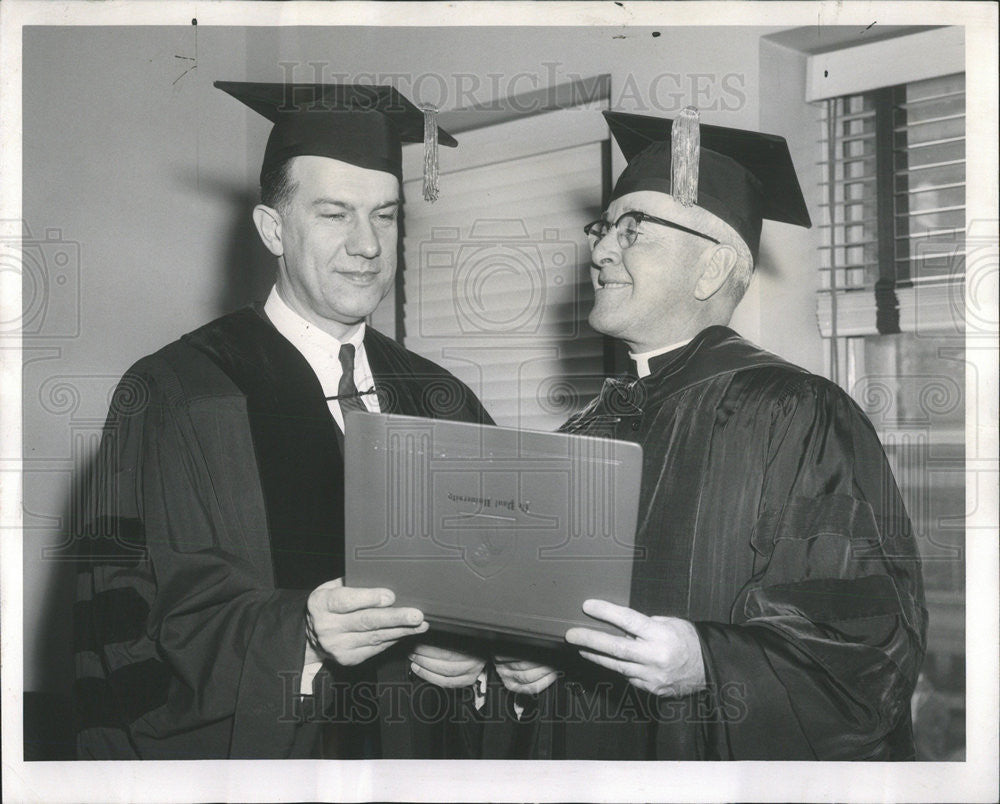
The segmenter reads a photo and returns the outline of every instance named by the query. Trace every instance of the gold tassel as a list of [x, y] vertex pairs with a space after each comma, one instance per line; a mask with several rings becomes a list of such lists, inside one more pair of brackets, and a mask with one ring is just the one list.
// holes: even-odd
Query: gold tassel
[[422, 110], [424, 114], [424, 153], [423, 176], [423, 197], [426, 201], [433, 202], [438, 199], [438, 183], [439, 175], [437, 109], [432, 106], [423, 106]]
[[671, 194], [682, 206], [690, 206], [696, 203], [698, 198], [698, 189], [700, 146], [699, 111], [693, 107], [685, 107], [673, 122], [671, 133]]

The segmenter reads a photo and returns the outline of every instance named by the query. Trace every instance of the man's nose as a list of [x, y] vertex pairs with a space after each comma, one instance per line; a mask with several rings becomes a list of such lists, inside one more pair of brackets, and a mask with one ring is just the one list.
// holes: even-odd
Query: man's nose
[[602, 265], [613, 264], [621, 260], [621, 251], [622, 251], [618, 242], [618, 232], [613, 226], [592, 248], [592, 263], [596, 265]]
[[347, 253], [353, 256], [360, 256], [371, 260], [379, 256], [381, 252], [381, 243], [371, 222], [365, 218], [358, 220], [345, 245]]

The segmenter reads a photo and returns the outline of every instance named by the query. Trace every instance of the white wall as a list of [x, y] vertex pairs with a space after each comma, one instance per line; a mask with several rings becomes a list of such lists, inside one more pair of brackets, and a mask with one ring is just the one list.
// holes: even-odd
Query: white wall
[[805, 55], [765, 40], [760, 43], [760, 93], [759, 130], [782, 135], [786, 138], [813, 224], [811, 229], [766, 221], [763, 227], [759, 268], [753, 289], [761, 345], [818, 374], [823, 370], [822, 343], [816, 319], [816, 294], [819, 284], [817, 249], [820, 243], [818, 198], [819, 168], [817, 164], [817, 111], [805, 101]]
[[[25, 689], [50, 689], [64, 686], [71, 673], [70, 614], [74, 578], [64, 550], [45, 554], [68, 531], [72, 482], [77, 481], [107, 409], [108, 392], [119, 375], [136, 359], [248, 298], [254, 247], [245, 212], [251, 196], [247, 178], [246, 114], [210, 86], [213, 76], [244, 73], [245, 41], [242, 30], [199, 29], [197, 69], [180, 78], [194, 53], [194, 28], [186, 26], [153, 28], [27, 28], [24, 33], [23, 168], [23, 218], [34, 240], [60, 239], [38, 247], [55, 271], [54, 252], [62, 247], [72, 256], [63, 285], [51, 276], [47, 314], [37, 335], [31, 334], [38, 319], [25, 323], [23, 405], [24, 459]], [[32, 309], [32, 278], [25, 274], [25, 308]]]
[[[451, 108], [602, 73], [611, 74], [613, 107], [668, 116], [691, 102], [703, 108], [705, 122], [784, 133], [805, 124], [788, 53], [762, 53], [760, 38], [775, 28], [670, 28], [666, 17], [657, 37], [652, 29], [466, 29], [250, 28], [172, 27], [27, 29], [24, 40], [24, 219], [37, 239], [51, 228], [79, 246], [79, 292], [47, 321], [41, 337], [26, 337], [24, 385], [25, 491], [25, 689], [65, 689], [70, 677], [70, 605], [73, 581], [66, 564], [42, 553], [66, 530], [71, 481], [104, 417], [110, 386], [134, 360], [221, 313], [260, 297], [266, 288], [269, 260], [248, 221], [268, 124], [210, 85], [215, 79], [283, 81], [289, 74], [281, 62], [297, 63], [294, 80], [313, 81], [311, 61], [322, 64], [322, 78], [397, 73], [396, 83], [406, 94]], [[812, 339], [811, 235], [766, 226], [761, 275], [740, 313], [740, 328], [749, 337], [810, 367], [818, 365]], [[809, 167], [809, 157], [797, 144], [792, 150], [800, 172]], [[77, 314], [79, 333], [63, 334]], [[182, 75], [197, 51], [197, 69]], [[784, 328], [770, 326], [780, 312]]]

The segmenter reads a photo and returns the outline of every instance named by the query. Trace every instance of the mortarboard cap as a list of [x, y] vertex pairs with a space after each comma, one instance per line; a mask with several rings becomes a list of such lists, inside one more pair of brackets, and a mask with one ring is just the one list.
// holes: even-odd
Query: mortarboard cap
[[306, 155], [324, 156], [361, 167], [390, 173], [402, 181], [402, 143], [425, 142], [425, 198], [435, 199], [437, 174], [436, 150], [438, 143], [454, 148], [458, 144], [453, 137], [437, 127], [435, 110], [421, 111], [393, 87], [351, 84], [293, 84], [215, 81], [214, 86], [228, 93], [274, 123], [265, 150], [261, 171], [261, 177], [291, 157]]
[[[651, 190], [677, 196], [684, 203], [694, 202], [732, 226], [747, 244], [756, 263], [763, 217], [809, 228], [811, 222], [785, 139], [779, 136], [697, 123], [697, 113], [691, 109], [689, 114], [678, 119], [677, 134], [694, 147], [693, 166], [676, 164], [684, 155], [684, 143], [674, 142], [674, 120], [642, 115], [605, 111], [604, 116], [628, 163], [614, 187], [612, 200], [634, 191]], [[687, 190], [677, 185], [679, 176], [691, 178], [697, 185]]]

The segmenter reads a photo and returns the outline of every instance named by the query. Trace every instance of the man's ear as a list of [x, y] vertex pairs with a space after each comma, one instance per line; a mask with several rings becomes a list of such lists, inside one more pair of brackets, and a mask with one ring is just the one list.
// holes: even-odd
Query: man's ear
[[724, 243], [716, 245], [705, 252], [701, 261], [702, 265], [702, 270], [695, 286], [694, 295], [700, 301], [707, 301], [725, 285], [736, 265], [739, 258], [737, 251], [733, 246]]
[[253, 208], [252, 216], [255, 226], [264, 244], [274, 256], [279, 257], [283, 256], [282, 233], [282, 224], [281, 217], [277, 210], [263, 204], [259, 204]]

